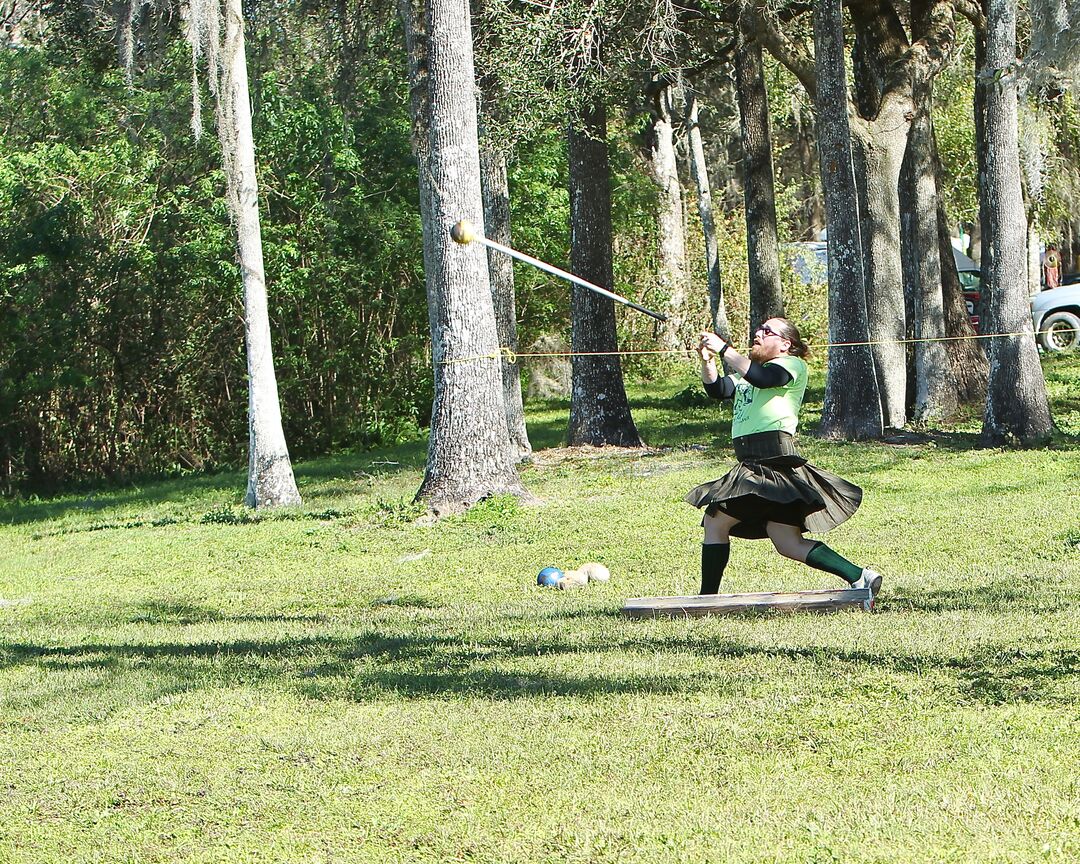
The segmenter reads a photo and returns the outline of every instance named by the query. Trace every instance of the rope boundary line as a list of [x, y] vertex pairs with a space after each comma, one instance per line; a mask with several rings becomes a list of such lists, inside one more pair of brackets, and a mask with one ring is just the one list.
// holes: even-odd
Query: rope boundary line
[[[452, 365], [480, 360], [502, 359], [511, 364], [516, 364], [519, 358], [539, 358], [593, 356], [622, 356], [674, 354], [683, 355], [693, 353], [694, 349], [648, 349], [590, 352], [516, 352], [502, 345], [497, 350], [484, 354], [439, 361], [439, 365]], [[912, 344], [1030, 336], [1034, 337], [1052, 332], [1061, 333], [1071, 333], [1080, 332], [1078, 328], [1057, 328], [1052, 330], [1029, 331], [989, 334], [975, 334], [959, 336], [908, 338], [895, 340], [875, 340], [814, 344], [808, 344], [809, 348], [816, 350], [846, 347], [860, 347], [891, 344]]]

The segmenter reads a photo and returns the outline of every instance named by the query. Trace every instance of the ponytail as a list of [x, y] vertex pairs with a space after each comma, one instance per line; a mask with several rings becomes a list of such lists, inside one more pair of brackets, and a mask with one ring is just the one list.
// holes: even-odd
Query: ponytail
[[789, 320], [785, 318], [779, 317], [772, 319], [780, 323], [779, 330], [782, 338], [790, 342], [789, 355], [801, 358], [806, 358], [810, 353], [810, 349], [808, 345], [802, 341], [798, 328]]

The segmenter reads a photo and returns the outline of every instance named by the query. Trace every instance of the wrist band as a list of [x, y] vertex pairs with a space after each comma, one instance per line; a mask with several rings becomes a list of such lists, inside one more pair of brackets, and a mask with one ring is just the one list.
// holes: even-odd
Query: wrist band
[[730, 348], [729, 344], [725, 342], [720, 350], [717, 354], [717, 356], [722, 358], [725, 352]]

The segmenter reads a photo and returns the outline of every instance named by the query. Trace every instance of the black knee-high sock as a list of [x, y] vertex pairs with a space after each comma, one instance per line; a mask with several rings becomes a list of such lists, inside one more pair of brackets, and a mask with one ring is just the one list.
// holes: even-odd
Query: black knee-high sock
[[699, 593], [703, 595], [718, 593], [723, 574], [729, 559], [730, 543], [703, 543], [701, 549], [701, 587]]

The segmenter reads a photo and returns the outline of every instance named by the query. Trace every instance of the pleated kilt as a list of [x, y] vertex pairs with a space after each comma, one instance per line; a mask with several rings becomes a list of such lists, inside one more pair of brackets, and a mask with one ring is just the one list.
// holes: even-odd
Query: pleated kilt
[[824, 533], [845, 521], [857, 511], [862, 499], [861, 488], [808, 462], [795, 451], [793, 436], [783, 432], [765, 432], [733, 439], [738, 464], [721, 478], [695, 487], [685, 497], [686, 501], [710, 515], [723, 512], [740, 522], [730, 530], [730, 535], [750, 539], [761, 539], [767, 536], [765, 525], [769, 521], [798, 526], [803, 532]]

